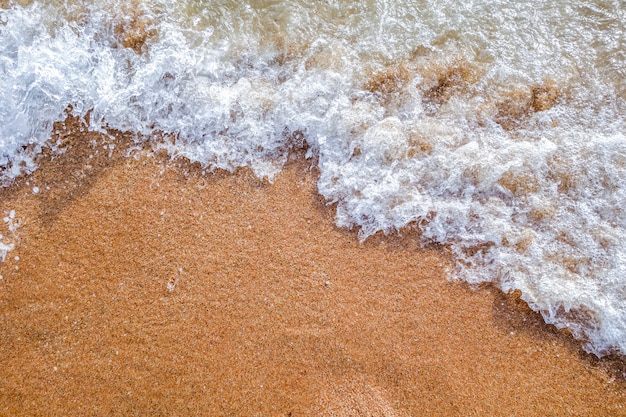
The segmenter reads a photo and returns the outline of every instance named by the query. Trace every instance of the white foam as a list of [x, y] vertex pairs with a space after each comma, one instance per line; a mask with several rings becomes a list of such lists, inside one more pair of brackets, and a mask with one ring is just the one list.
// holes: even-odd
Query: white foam
[[14, 244], [7, 244], [0, 242], [0, 262], [4, 262], [6, 258], [7, 253], [13, 250], [14, 248]]
[[[4, 183], [35, 168], [33, 158], [47, 143], [54, 121], [62, 121], [69, 104], [74, 115], [84, 117], [91, 109], [90, 130], [113, 128], [146, 136], [160, 131], [174, 139], [160, 144], [172, 155], [181, 155], [209, 169], [251, 167], [258, 176], [272, 179], [303, 135], [320, 168], [319, 192], [337, 206], [337, 225], [357, 228], [364, 239], [380, 230], [390, 234], [412, 222], [421, 228], [423, 243], [436, 242], [449, 245], [459, 264], [455, 275], [470, 282], [494, 281], [505, 291], [520, 289], [523, 298], [549, 322], [570, 328], [594, 354], [626, 353], [626, 249], [621, 239], [625, 232], [626, 122], [624, 50], [626, 15], [619, 2], [575, 2], [566, 7], [556, 3], [475, 1], [455, 8], [438, 1], [422, 4], [378, 0], [375, 8], [361, 8], [351, 2], [338, 2], [334, 6], [298, 1], [273, 6], [258, 1], [222, 3], [147, 1], [133, 12], [146, 22], [145, 44], [124, 49], [120, 21], [133, 36], [128, 6], [114, 1], [84, 4], [80, 12], [62, 5], [44, 6], [37, 2], [0, 11], [0, 164]], [[585, 6], [604, 16], [602, 28], [585, 13]]]
[[[6, 230], [7, 234], [0, 234], [0, 263], [5, 261], [7, 254], [15, 249], [15, 241], [17, 241], [17, 234], [16, 232], [20, 225], [20, 220], [16, 218], [16, 214], [15, 210], [11, 210], [7, 212], [5, 217], [3, 217], [3, 229]], [[14, 259], [19, 260], [19, 256]]]

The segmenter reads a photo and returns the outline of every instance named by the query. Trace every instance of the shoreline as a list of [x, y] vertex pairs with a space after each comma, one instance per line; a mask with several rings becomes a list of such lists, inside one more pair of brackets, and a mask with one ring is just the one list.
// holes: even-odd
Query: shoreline
[[62, 141], [67, 151], [61, 156], [42, 155], [38, 171], [0, 192], [0, 213], [15, 210], [19, 222], [15, 248], [0, 266], [0, 335], [0, 415], [73, 414], [118, 415], [398, 415], [626, 415], [626, 367], [623, 360], [598, 360], [582, 352], [580, 342], [546, 324], [519, 299], [487, 285], [477, 288], [447, 279], [444, 270], [452, 262], [440, 247], [421, 248], [412, 236], [396, 237], [373, 236], [360, 244], [356, 232], [335, 227], [332, 210], [315, 191], [315, 174], [301, 158], [289, 162], [271, 185], [245, 170], [204, 174], [198, 166], [141, 151], [124, 156], [132, 142], [126, 137], [108, 152], [104, 135], [80, 132], [77, 120], [68, 118], [53, 141]]

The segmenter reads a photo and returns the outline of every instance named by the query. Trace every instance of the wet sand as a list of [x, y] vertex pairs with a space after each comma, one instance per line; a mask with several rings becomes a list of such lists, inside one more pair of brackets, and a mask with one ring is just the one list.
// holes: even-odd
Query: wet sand
[[68, 130], [57, 126], [65, 155], [44, 157], [38, 172], [0, 193], [0, 214], [4, 217], [13, 209], [20, 224], [14, 235], [0, 222], [1, 233], [17, 243], [0, 269], [0, 415], [68, 415], [397, 416], [493, 416], [497, 415], [626, 416], [626, 390], [624, 361], [595, 360], [566, 334], [546, 325], [519, 300], [487, 286], [476, 288], [449, 280], [445, 269], [452, 264], [443, 247], [419, 248], [415, 236], [375, 237], [360, 244], [355, 232], [334, 227], [332, 210], [315, 192], [315, 174], [308, 162], [296, 157], [270, 185], [247, 172], [203, 174], [199, 167], [139, 150], [125, 158], [127, 145], [104, 150], [105, 139], [96, 134], [79, 132], [75, 121], [68, 120]]

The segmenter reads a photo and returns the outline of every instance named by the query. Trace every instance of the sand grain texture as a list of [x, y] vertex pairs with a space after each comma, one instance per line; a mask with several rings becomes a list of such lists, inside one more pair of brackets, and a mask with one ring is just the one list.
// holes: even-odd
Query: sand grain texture
[[361, 244], [355, 233], [334, 227], [332, 210], [315, 193], [315, 175], [301, 159], [291, 162], [270, 186], [244, 171], [203, 175], [199, 168], [150, 156], [95, 156], [85, 136], [70, 132], [65, 138], [69, 150], [17, 186], [0, 194], [0, 214], [15, 210], [20, 223], [16, 248], [0, 268], [0, 415], [132, 415], [333, 416], [532, 415], [626, 416], [626, 386], [618, 377], [620, 364], [592, 361], [569, 337], [549, 328], [512, 298], [489, 288], [476, 289], [448, 280], [444, 268], [451, 263], [441, 248], [420, 249], [414, 236], [399, 238], [375, 237]]

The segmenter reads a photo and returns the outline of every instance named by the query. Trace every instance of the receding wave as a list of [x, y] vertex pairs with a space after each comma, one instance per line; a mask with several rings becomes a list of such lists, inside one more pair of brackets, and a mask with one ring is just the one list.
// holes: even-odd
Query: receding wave
[[492, 281], [505, 291], [520, 290], [523, 298], [550, 323], [570, 329], [594, 354], [626, 354], [626, 214], [626, 88], [622, 80], [626, 79], [626, 13], [619, 1], [481, 2], [453, 7], [446, 2], [362, 2], [190, 1], [164, 1], [83, 3], [76, 1], [6, 5], [0, 12], [0, 177], [4, 185], [36, 168], [36, 156], [45, 148], [56, 149], [49, 140], [54, 124], [69, 113], [84, 118], [90, 130], [133, 132], [137, 141], [152, 141], [175, 157], [185, 157], [210, 169], [249, 167], [260, 177], [274, 178], [292, 149], [307, 144], [307, 157], [314, 158], [320, 170], [318, 191], [337, 207], [337, 225], [356, 229], [363, 239], [378, 232], [393, 233], [411, 228], [418, 229], [421, 242], [447, 245], [458, 263], [453, 275], [472, 283]]

